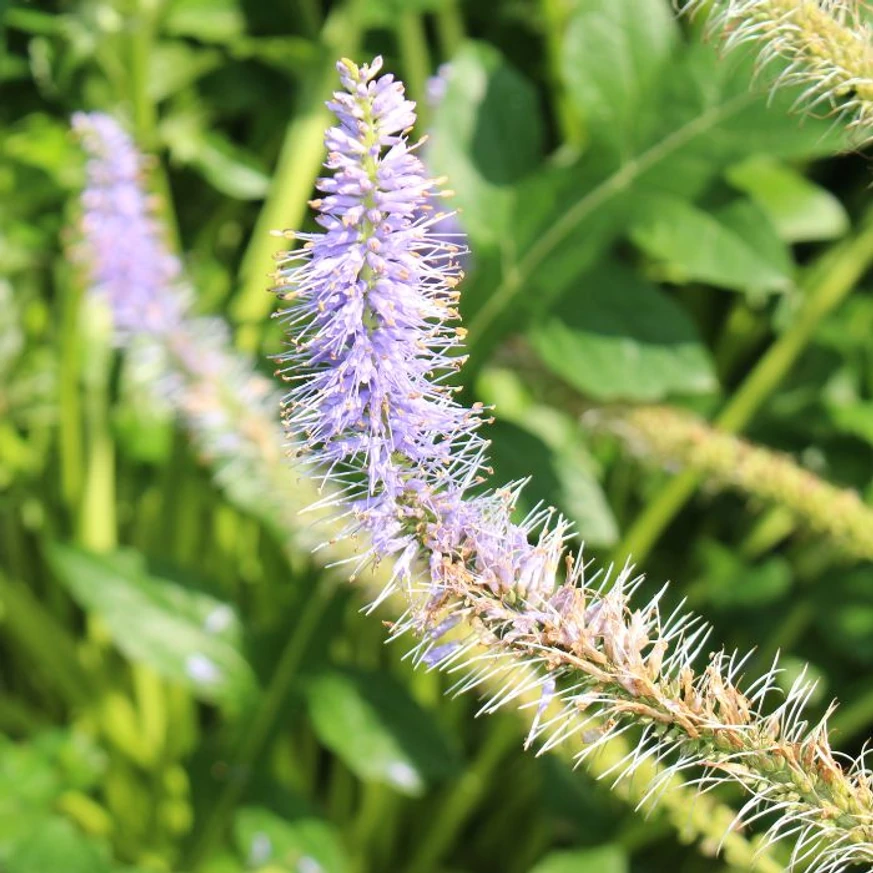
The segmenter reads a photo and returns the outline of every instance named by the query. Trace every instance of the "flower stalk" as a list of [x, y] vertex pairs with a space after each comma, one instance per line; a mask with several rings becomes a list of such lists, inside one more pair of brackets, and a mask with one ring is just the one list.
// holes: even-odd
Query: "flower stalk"
[[[380, 76], [381, 58], [369, 65], [337, 64], [342, 87], [329, 104], [338, 121], [326, 134], [330, 175], [317, 183], [325, 196], [313, 201], [323, 233], [290, 235], [306, 243], [280, 262], [275, 290], [290, 306], [283, 312], [292, 348], [282, 359], [284, 376], [292, 385], [286, 404], [285, 423], [305, 465], [316, 470], [322, 486], [334, 486], [321, 506], [331, 509], [358, 553], [354, 576], [386, 559], [392, 563], [390, 583], [377, 602], [397, 588], [409, 603], [391, 636], [415, 635], [414, 661], [460, 675], [457, 691], [497, 685], [481, 709], [489, 713], [534, 691], [540, 694], [528, 742], [547, 734], [544, 751], [575, 735], [585, 742], [576, 758], [583, 761], [616, 736], [632, 732], [628, 753], [611, 768], [618, 779], [630, 776], [650, 759], [665, 764], [642, 801], [658, 796], [675, 775], [697, 767], [703, 787], [730, 781], [744, 786], [750, 798], [738, 818], [770, 817], [765, 843], [793, 836], [792, 866], [810, 861], [817, 870], [838, 870], [856, 861], [873, 861], [873, 793], [863, 759], [843, 769], [829, 747], [826, 717], [810, 725], [804, 712], [813, 686], [800, 677], [773, 712], [767, 707], [779, 671], [776, 663], [765, 676], [741, 688], [744, 657], [720, 651], [696, 667], [710, 634], [703, 621], [678, 609], [665, 617], [660, 610], [663, 591], [636, 607], [632, 601], [643, 581], [627, 566], [619, 572], [590, 572], [590, 564], [566, 549], [570, 526], [552, 508], [538, 507], [520, 523], [514, 517], [523, 482], [482, 492], [488, 477], [482, 408], [460, 408], [448, 382], [463, 360], [459, 347], [464, 332], [450, 326], [457, 318], [458, 248], [437, 238], [432, 226], [444, 216], [426, 211], [440, 182], [429, 178], [407, 137], [415, 122], [414, 108], [392, 75]], [[543, 715], [556, 699], [561, 710], [544, 722]]]
[[659, 463], [672, 470], [685, 469], [693, 470], [712, 486], [737, 490], [769, 504], [786, 508], [796, 520], [811, 531], [832, 540], [842, 551], [858, 561], [873, 560], [873, 510], [863, 502], [857, 492], [833, 486], [799, 465], [787, 455], [754, 444], [714, 428], [691, 414], [665, 406], [644, 406], [624, 409], [593, 409], [583, 415], [584, 424], [613, 433], [637, 456], [644, 460]]

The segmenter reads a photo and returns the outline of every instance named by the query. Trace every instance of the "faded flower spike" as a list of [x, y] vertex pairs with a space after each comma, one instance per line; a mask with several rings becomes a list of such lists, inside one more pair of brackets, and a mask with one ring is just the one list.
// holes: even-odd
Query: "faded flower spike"
[[92, 291], [107, 303], [112, 313], [115, 329], [120, 336], [145, 331], [161, 331], [178, 321], [183, 305], [178, 296], [164, 290], [180, 283], [181, 271], [180, 262], [166, 250], [162, 232], [141, 184], [143, 160], [128, 135], [114, 119], [104, 113], [80, 113], [73, 114], [72, 126], [89, 157], [86, 166], [87, 184], [81, 196], [82, 214], [81, 221], [82, 241], [75, 253], [89, 273]]
[[710, 632], [697, 616], [660, 611], [663, 592], [638, 606], [633, 603], [642, 581], [627, 568], [612, 581], [610, 573], [590, 573], [581, 556], [567, 553], [568, 525], [554, 509], [538, 507], [520, 524], [512, 519], [523, 482], [485, 493], [475, 490], [487, 477], [481, 410], [460, 407], [446, 382], [462, 361], [457, 320], [458, 248], [435, 237], [434, 225], [442, 216], [428, 206], [437, 189], [406, 139], [416, 117], [400, 83], [384, 74], [378, 57], [369, 67], [342, 61], [338, 67], [343, 88], [329, 104], [339, 122], [326, 133], [330, 176], [317, 182], [324, 197], [313, 202], [323, 232], [292, 235], [305, 243], [280, 261], [276, 292], [290, 304], [282, 314], [289, 327], [290, 350], [282, 358], [291, 388], [285, 405], [288, 434], [328, 491], [321, 503], [348, 520], [347, 535], [368, 540], [357, 564], [390, 556], [395, 561], [391, 586], [401, 582], [410, 606], [393, 628], [393, 637], [411, 631], [419, 640], [412, 654], [417, 663], [463, 674], [456, 687], [464, 691], [501, 678], [501, 687], [482, 707], [487, 712], [540, 690], [529, 741], [549, 733], [547, 747], [573, 735], [584, 740], [580, 761], [618, 734], [629, 732], [637, 743], [615, 770], [617, 777], [630, 775], [647, 759], [668, 764], [649, 791], [656, 797], [675, 774], [697, 767], [703, 786], [729, 780], [747, 789], [746, 822], [768, 816], [764, 844], [791, 835], [795, 846], [790, 864], [828, 872], [873, 861], [873, 782], [863, 760], [842, 767], [829, 746], [826, 717], [809, 725], [805, 712], [812, 686], [800, 678], [774, 712], [767, 704], [777, 691], [777, 665], [757, 681], [740, 688], [746, 658], [717, 651], [698, 669]]
[[85, 271], [89, 293], [104, 303], [110, 312], [115, 341], [125, 347], [135, 382], [142, 383], [157, 405], [180, 410], [204, 454], [219, 468], [219, 480], [248, 503], [263, 501], [270, 488], [257, 473], [257, 456], [280, 457], [281, 430], [275, 410], [278, 401], [272, 384], [234, 351], [226, 327], [220, 320], [194, 315], [180, 261], [170, 252], [153, 204], [144, 187], [144, 160], [128, 134], [112, 117], [99, 113], [76, 113], [71, 124], [87, 155], [86, 170], [87, 184], [81, 196], [80, 234], [73, 254]]

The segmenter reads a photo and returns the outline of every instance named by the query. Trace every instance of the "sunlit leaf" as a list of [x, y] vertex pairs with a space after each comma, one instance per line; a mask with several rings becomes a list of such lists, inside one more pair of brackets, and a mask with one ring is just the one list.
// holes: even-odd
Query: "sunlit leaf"
[[331, 672], [314, 677], [307, 687], [310, 716], [319, 739], [362, 779], [389, 784], [401, 793], [416, 796], [421, 794], [426, 786], [451, 774], [456, 766], [456, 757], [446, 738], [429, 715], [416, 704], [403, 687], [385, 673], [367, 673], [349, 670]]
[[590, 397], [602, 400], [658, 400], [673, 394], [697, 394], [713, 391], [717, 385], [709, 355], [686, 314], [663, 292], [628, 269], [615, 264], [604, 264], [580, 279], [578, 295], [565, 298], [559, 306], [530, 331], [531, 341], [542, 360], [555, 374]]
[[769, 217], [781, 238], [787, 242], [804, 242], [838, 238], [848, 231], [850, 222], [847, 212], [838, 199], [826, 189], [812, 182], [792, 168], [766, 157], [753, 157], [729, 168], [726, 175], [731, 184], [750, 195]]
[[255, 677], [242, 651], [239, 621], [233, 608], [205, 593], [188, 588], [176, 581], [148, 573], [136, 553], [127, 552], [103, 556], [56, 544], [51, 551], [52, 562], [59, 578], [82, 607], [102, 618], [116, 646], [131, 660], [147, 664], [159, 674], [184, 686], [201, 699], [224, 703], [239, 708], [250, 702], [257, 688]]
[[630, 236], [634, 242], [661, 265], [667, 279], [680, 283], [696, 280], [754, 295], [787, 290], [792, 286], [792, 262], [788, 250], [779, 239], [765, 214], [750, 201], [737, 200], [717, 209], [708, 211], [675, 197], [656, 196], [640, 202], [640, 216], [631, 225]]

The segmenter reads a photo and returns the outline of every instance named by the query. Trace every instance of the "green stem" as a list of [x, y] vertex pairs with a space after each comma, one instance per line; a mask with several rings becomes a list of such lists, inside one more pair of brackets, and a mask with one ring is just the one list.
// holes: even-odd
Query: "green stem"
[[403, 10], [397, 20], [397, 35], [402, 63], [408, 90], [412, 98], [416, 101], [417, 129], [421, 132], [428, 130], [427, 82], [432, 70], [431, 61], [427, 38], [421, 14], [410, 10]]
[[[86, 391], [85, 414], [87, 429], [87, 442], [85, 476], [79, 519], [78, 540], [84, 547], [95, 552], [109, 552], [117, 546], [115, 461], [115, 448], [111, 430], [109, 412], [111, 402], [109, 380], [112, 361], [112, 351], [108, 344], [109, 325], [99, 323], [99, 318], [91, 318], [89, 342], [89, 356], [83, 374], [83, 385]], [[98, 315], [109, 317], [101, 309]]]
[[297, 4], [303, 25], [308, 35], [312, 37], [316, 36], [322, 24], [322, 14], [318, 0], [297, 0]]
[[259, 215], [241, 265], [241, 290], [231, 306], [231, 315], [239, 326], [237, 341], [240, 348], [250, 352], [258, 351], [264, 322], [271, 310], [273, 299], [266, 289], [275, 254], [282, 249], [283, 243], [270, 235], [270, 230], [301, 226], [305, 217], [311, 192], [322, 162], [324, 132], [330, 122], [330, 114], [324, 105], [333, 90], [335, 78], [334, 58], [355, 54], [361, 38], [361, 0], [349, 0], [329, 16], [323, 29], [321, 54], [326, 60], [313, 73], [304, 91], [301, 105], [287, 128], [269, 194]]
[[81, 399], [79, 387], [80, 363], [80, 336], [78, 327], [80, 303], [82, 298], [82, 287], [76, 282], [65, 294], [61, 295], [61, 322], [59, 384], [60, 393], [59, 406], [60, 425], [59, 430], [59, 445], [62, 494], [71, 512], [79, 505], [82, 490], [83, 450]]
[[447, 59], [452, 58], [466, 38], [465, 28], [463, 18], [458, 0], [442, 0], [437, 17], [437, 31], [443, 57]]
[[191, 850], [185, 867], [195, 870], [206, 858], [221, 836], [230, 816], [243, 795], [253, 770], [256, 765], [294, 681], [298, 676], [303, 657], [317, 630], [334, 592], [334, 583], [329, 580], [322, 583], [308, 599], [299, 620], [283, 650], [273, 675], [253, 717], [245, 726], [245, 734], [237, 753], [233, 756], [232, 771], [242, 774], [225, 782]]
[[[777, 388], [808, 344], [821, 321], [849, 294], [873, 261], [873, 211], [863, 219], [861, 228], [854, 237], [836, 246], [822, 257], [807, 274], [803, 283], [804, 303], [795, 320], [763, 356], [715, 420], [716, 426], [729, 433], [735, 433], [744, 429], [763, 404]], [[662, 533], [694, 493], [702, 478], [697, 472], [689, 469], [669, 481], [641, 513], [616, 550], [617, 560], [623, 561], [631, 554], [636, 562], [643, 561]]]
[[509, 751], [520, 743], [517, 723], [510, 719], [498, 719], [492, 731], [470, 766], [443, 797], [424, 832], [417, 841], [417, 849], [404, 873], [427, 873], [435, 868], [453, 843], [489, 787], [496, 769]]

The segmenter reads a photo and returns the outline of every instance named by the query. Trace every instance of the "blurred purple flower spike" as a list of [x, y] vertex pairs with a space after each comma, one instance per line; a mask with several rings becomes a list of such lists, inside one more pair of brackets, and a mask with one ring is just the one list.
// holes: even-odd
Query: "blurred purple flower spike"
[[117, 337], [144, 332], [163, 332], [180, 320], [184, 307], [182, 292], [172, 293], [182, 277], [179, 260], [169, 253], [163, 239], [163, 230], [155, 219], [148, 197], [141, 185], [143, 162], [130, 137], [113, 118], [104, 113], [79, 113], [72, 116], [72, 128], [79, 137], [88, 156], [86, 167], [87, 183], [81, 197], [82, 210], [81, 225], [83, 239], [76, 252], [77, 259], [89, 270], [92, 291], [106, 302], [111, 311]]

